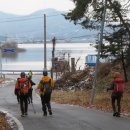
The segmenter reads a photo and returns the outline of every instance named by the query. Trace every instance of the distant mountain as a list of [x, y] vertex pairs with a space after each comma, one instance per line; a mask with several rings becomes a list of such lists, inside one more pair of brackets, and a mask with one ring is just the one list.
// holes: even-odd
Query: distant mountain
[[46, 32], [47, 40], [50, 40], [55, 36], [58, 41], [60, 42], [60, 40], [69, 42], [70, 41], [79, 42], [77, 41], [84, 42], [88, 42], [95, 41], [96, 32], [95, 31], [91, 31], [84, 29], [79, 25], [74, 25], [73, 22], [66, 20], [62, 14], [65, 14], [65, 12], [61, 12], [53, 9], [44, 9], [46, 10], [41, 10], [25, 16], [21, 16], [0, 12], [0, 40], [3, 41], [7, 39], [13, 39], [20, 42], [31, 41], [29, 42], [36, 41], [43, 41], [44, 37], [44, 14], [46, 14]]

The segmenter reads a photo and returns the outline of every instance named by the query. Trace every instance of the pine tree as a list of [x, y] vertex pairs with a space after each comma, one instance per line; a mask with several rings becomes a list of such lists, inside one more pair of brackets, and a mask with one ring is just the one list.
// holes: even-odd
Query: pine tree
[[[107, 29], [108, 30], [103, 32], [105, 32], [104, 40], [106, 41], [101, 45], [101, 57], [109, 57], [110, 55], [122, 61], [122, 64], [124, 64], [124, 57], [126, 60], [130, 59], [129, 51], [130, 49], [130, 29], [129, 31], [130, 25], [130, 19], [128, 18], [128, 14], [130, 2], [129, 0], [126, 0], [125, 3], [121, 1], [117, 0], [107, 0], [106, 10], [105, 29]], [[103, 16], [104, 4], [103, 0], [73, 0], [74, 4], [75, 4], [75, 8], [69, 12], [65, 15], [64, 15], [66, 19], [74, 22], [74, 24], [79, 24], [85, 28], [86, 29], [99, 29], [100, 27], [100, 23], [102, 20]], [[108, 44], [103, 44], [106, 43]]]

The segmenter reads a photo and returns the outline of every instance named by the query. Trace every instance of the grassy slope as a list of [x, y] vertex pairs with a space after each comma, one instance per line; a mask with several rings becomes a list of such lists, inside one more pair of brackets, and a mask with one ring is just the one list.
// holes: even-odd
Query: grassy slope
[[[52, 95], [52, 100], [55, 102], [63, 104], [70, 104], [79, 105], [85, 107], [89, 107], [90, 105], [91, 94], [91, 90], [83, 91], [70, 92], [65, 91], [55, 90]], [[94, 100], [93, 107], [94, 107], [101, 110], [106, 111], [112, 111], [111, 102], [111, 91], [107, 92], [106, 89], [107, 86], [109, 86], [112, 78], [111, 75], [106, 75], [108, 76], [103, 76], [103, 77], [104, 78], [99, 78], [97, 86], [96, 94]], [[125, 84], [125, 88], [122, 100], [122, 105], [121, 112], [126, 115], [130, 115], [130, 80]], [[130, 75], [130, 66], [127, 70], [128, 80], [129, 80]], [[102, 76], [98, 76], [101, 77], [102, 77]]]

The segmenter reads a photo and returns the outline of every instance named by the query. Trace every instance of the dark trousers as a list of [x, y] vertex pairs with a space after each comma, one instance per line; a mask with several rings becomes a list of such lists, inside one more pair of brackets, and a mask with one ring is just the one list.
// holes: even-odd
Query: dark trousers
[[122, 93], [112, 93], [112, 97], [111, 95], [112, 101], [112, 106], [114, 114], [116, 112], [118, 112], [120, 115], [121, 107], [121, 103]]
[[20, 105], [21, 113], [24, 114], [28, 112], [28, 104], [27, 99], [28, 101], [28, 95], [22, 95], [24, 96], [20, 96]]
[[51, 97], [51, 94], [43, 94], [45, 95], [41, 95], [41, 99], [42, 107], [43, 112], [46, 113], [47, 111], [48, 108], [48, 111], [51, 111], [51, 105], [50, 101]]

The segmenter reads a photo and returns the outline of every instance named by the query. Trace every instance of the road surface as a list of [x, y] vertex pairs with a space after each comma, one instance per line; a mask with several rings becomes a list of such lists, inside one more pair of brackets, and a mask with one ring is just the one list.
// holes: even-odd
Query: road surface
[[[12, 82], [0, 87], [0, 108], [2, 108], [10, 113], [19, 120], [22, 124], [24, 128], [24, 130], [130, 130], [130, 118], [126, 117], [122, 117], [118, 118], [117, 117], [113, 117], [111, 113], [104, 112], [88, 108], [88, 109], [77, 106], [67, 105], [62, 105], [54, 103], [52, 103], [52, 105], [53, 115], [51, 116], [44, 117], [42, 111], [41, 106], [41, 102], [39, 96], [34, 93], [33, 92], [34, 102], [34, 107], [36, 111], [36, 113], [34, 113], [33, 108], [30, 103], [29, 105], [28, 116], [26, 117], [21, 117], [20, 108], [19, 104], [17, 102], [16, 97], [14, 94], [14, 83], [15, 83], [12, 79]], [[33, 76], [33, 81], [37, 83], [40, 78], [39, 76]], [[16, 78], [18, 76], [11, 76], [12, 78]]]

